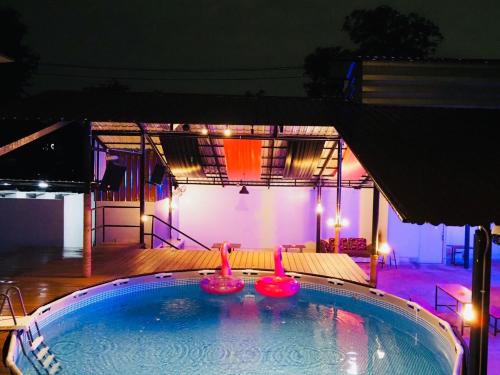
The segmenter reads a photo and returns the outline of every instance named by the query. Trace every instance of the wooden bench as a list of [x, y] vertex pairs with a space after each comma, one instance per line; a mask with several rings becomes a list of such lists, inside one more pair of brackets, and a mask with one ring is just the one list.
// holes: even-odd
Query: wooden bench
[[286, 252], [290, 252], [290, 250], [295, 249], [297, 249], [301, 254], [305, 248], [305, 245], [297, 244], [284, 244], [286, 245], [282, 245], [282, 246], [285, 251]]
[[[459, 307], [471, 303], [471, 290], [460, 284], [436, 284], [435, 305], [435, 311], [439, 307], [446, 307], [458, 315], [461, 322], [461, 332], [463, 335], [463, 329], [470, 326], [465, 324], [461, 316]], [[490, 306], [489, 316], [493, 321], [492, 326], [494, 331], [493, 333], [495, 337], [500, 330], [498, 324], [498, 320], [500, 320], [500, 307], [494, 306]], [[440, 290], [455, 300], [456, 303], [452, 305], [448, 304], [438, 304], [438, 291]]]

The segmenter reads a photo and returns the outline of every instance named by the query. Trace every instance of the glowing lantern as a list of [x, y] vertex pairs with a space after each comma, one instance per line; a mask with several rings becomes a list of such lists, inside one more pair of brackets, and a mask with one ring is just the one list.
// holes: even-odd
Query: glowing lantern
[[468, 304], [463, 305], [462, 314], [462, 316], [465, 322], [472, 322], [475, 320], [476, 316], [475, 312], [471, 303], [466, 303]]
[[382, 243], [378, 248], [378, 252], [381, 254], [386, 255], [390, 253], [391, 252], [391, 248], [389, 244], [387, 243]]

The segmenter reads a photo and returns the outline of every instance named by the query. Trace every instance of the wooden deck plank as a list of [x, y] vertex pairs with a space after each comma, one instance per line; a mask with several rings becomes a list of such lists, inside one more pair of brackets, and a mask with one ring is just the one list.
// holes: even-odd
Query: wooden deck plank
[[310, 258], [310, 262], [314, 264], [315, 266], [316, 271], [315, 274], [323, 274], [321, 275], [327, 274], [327, 270], [325, 270], [316, 254], [307, 254], [309, 255], [313, 255], [308, 258]]
[[[6, 265], [0, 268], [0, 278], [14, 280], [16, 286], [20, 287], [24, 294], [27, 310], [32, 311], [41, 305], [72, 292], [99, 283], [122, 277], [144, 273], [166, 272], [184, 269], [213, 269], [220, 266], [220, 255], [218, 251], [182, 250], [163, 250], [117, 249], [95, 249], [93, 256], [93, 276], [89, 278], [82, 278], [82, 259], [68, 258], [61, 257], [48, 261], [44, 259], [42, 264], [37, 264], [28, 256], [17, 255], [22, 261], [13, 262], [9, 265], [8, 256], [0, 260], [0, 265]], [[323, 276], [342, 279], [367, 285], [366, 275], [353, 260], [344, 254], [288, 253], [283, 253], [283, 264], [287, 271], [303, 273], [311, 273]], [[239, 250], [230, 254], [230, 260], [234, 269], [256, 268], [270, 270], [274, 270], [273, 251], [249, 251]], [[18, 264], [20, 268], [16, 273], [12, 273], [12, 264]], [[6, 335], [0, 335], [0, 345], [5, 339]], [[0, 375], [2, 369], [0, 365]]]
[[282, 258], [284, 267], [286, 271], [290, 271], [293, 269], [297, 269], [293, 260], [289, 255], [288, 253], [282, 253]]
[[198, 255], [197, 256], [193, 263], [193, 268], [196, 269], [203, 269], [203, 265], [205, 264], [205, 259], [210, 256], [210, 253], [212, 252], [206, 251], [200, 251], [200, 254]]
[[366, 276], [364, 273], [347, 254], [340, 254], [344, 256], [340, 258], [340, 263], [344, 265], [343, 266], [342, 268], [347, 271], [347, 277], [351, 280], [355, 280], [362, 283], [366, 282]]
[[328, 259], [330, 254], [318, 254], [318, 258], [323, 265], [323, 266], [325, 270], [325, 274], [332, 278], [335, 277], [339, 278], [339, 274], [338, 276], [337, 271], [335, 268]]
[[328, 256], [332, 254], [320, 254], [322, 259], [322, 261], [325, 266], [329, 271], [329, 275], [327, 276], [334, 278], [343, 278], [343, 276], [342, 272], [338, 270], [335, 264], [335, 261], [337, 257], [335, 254], [333, 257]]

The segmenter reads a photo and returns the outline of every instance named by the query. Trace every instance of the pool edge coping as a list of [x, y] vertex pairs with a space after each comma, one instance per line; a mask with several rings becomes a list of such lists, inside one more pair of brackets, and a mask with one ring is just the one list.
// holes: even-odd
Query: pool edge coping
[[[455, 353], [452, 371], [453, 375], [461, 375], [464, 350], [460, 341], [455, 334], [449, 323], [438, 317], [415, 302], [397, 296], [372, 287], [344, 280], [293, 272], [287, 272], [287, 274], [308, 283], [321, 285], [325, 287], [344, 290], [353, 293], [358, 293], [369, 299], [379, 302], [383, 305], [394, 306], [405, 311], [414, 313], [429, 325], [449, 345], [451, 354]], [[216, 272], [213, 268], [205, 270], [196, 270], [152, 273], [130, 276], [100, 283], [71, 292], [35, 309], [29, 316], [33, 317], [33, 322], [39, 323], [67, 307], [105, 292], [141, 284], [165, 281], [165, 279], [175, 279], [179, 280], [197, 278]], [[23, 330], [11, 331], [8, 339], [8, 349], [5, 359], [5, 365], [14, 375], [23, 375], [16, 363], [17, 356], [22, 352], [19, 343]], [[263, 274], [271, 274], [270, 270], [245, 269], [243, 270], [234, 270], [233, 274], [253, 279]], [[402, 311], [392, 311], [404, 315]], [[414, 323], [423, 326], [418, 321]]]

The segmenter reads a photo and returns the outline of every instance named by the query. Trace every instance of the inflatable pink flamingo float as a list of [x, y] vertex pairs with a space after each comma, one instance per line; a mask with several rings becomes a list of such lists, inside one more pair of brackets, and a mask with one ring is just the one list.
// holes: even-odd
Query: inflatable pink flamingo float
[[215, 294], [230, 294], [240, 292], [244, 287], [244, 280], [233, 276], [228, 259], [228, 250], [230, 246], [227, 242], [224, 242], [220, 248], [221, 260], [221, 271], [204, 278], [200, 282], [201, 289], [208, 293]]
[[300, 285], [298, 281], [291, 277], [285, 275], [285, 273], [282, 262], [282, 246], [276, 246], [274, 253], [274, 275], [268, 276], [264, 276], [258, 279], [255, 284], [255, 287], [258, 292], [266, 296], [278, 298], [294, 296], [300, 289]]

